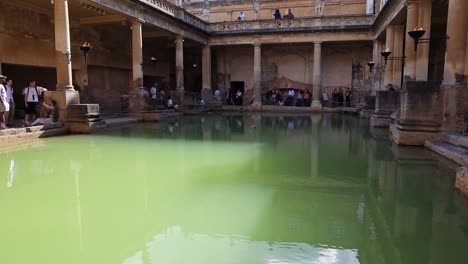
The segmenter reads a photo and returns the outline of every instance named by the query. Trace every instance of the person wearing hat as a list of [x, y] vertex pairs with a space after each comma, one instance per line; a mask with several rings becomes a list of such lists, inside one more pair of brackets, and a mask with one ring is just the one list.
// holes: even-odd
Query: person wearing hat
[[7, 78], [6, 76], [2, 75], [0, 75], [0, 129], [5, 129], [7, 128], [5, 122], [5, 112], [9, 111], [9, 104], [8, 104], [6, 88], [5, 89], [4, 83]]

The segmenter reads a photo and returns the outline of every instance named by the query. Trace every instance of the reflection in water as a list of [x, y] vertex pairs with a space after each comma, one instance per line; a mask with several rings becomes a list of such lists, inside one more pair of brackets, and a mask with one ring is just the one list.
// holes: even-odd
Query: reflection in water
[[15, 161], [0, 153], [0, 171], [9, 171], [8, 181], [16, 185], [11, 191], [1, 192], [5, 185], [0, 186], [0, 263], [17, 264], [30, 263], [67, 264], [136, 263], [331, 263], [392, 264], [437, 263], [464, 264], [468, 262], [468, 201], [453, 190], [454, 172], [449, 165], [422, 148], [392, 146], [385, 131], [371, 130], [366, 122], [352, 116], [332, 115], [308, 115], [302, 116], [269, 114], [257, 115], [225, 114], [200, 117], [186, 117], [176, 120], [116, 129], [95, 135], [51, 138], [41, 147], [15, 152]]
[[314, 264], [335, 264], [340, 263], [355, 264], [359, 263], [356, 250], [322, 247], [303, 243], [287, 242], [279, 242], [253, 241], [246, 238], [217, 235], [191, 234], [185, 234], [180, 227], [170, 227], [164, 232], [155, 236], [146, 246], [148, 261], [144, 262], [144, 251], [140, 251], [125, 260], [122, 264], [130, 264], [145, 263], [149, 264], [166, 263], [253, 263]]
[[8, 178], [6, 185], [7, 188], [11, 188], [13, 186], [14, 176], [14, 170], [15, 162], [14, 160], [10, 160], [10, 164]]

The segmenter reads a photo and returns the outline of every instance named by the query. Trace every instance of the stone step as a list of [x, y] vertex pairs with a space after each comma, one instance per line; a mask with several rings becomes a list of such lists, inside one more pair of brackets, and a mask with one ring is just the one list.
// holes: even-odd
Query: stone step
[[451, 133], [446, 132], [448, 133], [441, 133], [441, 140], [442, 140], [453, 145], [462, 147], [468, 149], [468, 136], [457, 133], [449, 132]]
[[454, 145], [451, 144], [443, 141], [438, 140], [436, 141], [426, 141], [425, 144], [426, 147], [434, 151], [448, 159], [453, 161], [463, 166], [468, 166], [468, 150], [462, 147]]

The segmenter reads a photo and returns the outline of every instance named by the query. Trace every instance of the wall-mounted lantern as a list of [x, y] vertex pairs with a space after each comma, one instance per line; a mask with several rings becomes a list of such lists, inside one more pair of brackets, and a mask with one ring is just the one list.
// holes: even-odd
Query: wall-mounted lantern
[[67, 57], [68, 64], [72, 63], [71, 62], [71, 57], [75, 55], [80, 55], [84, 57], [85, 62], [87, 62], [87, 55], [90, 51], [92, 48], [91, 44], [90, 43], [85, 41], [80, 47], [79, 46], [81, 52], [79, 53], [74, 53], [66, 52], [65, 54]]

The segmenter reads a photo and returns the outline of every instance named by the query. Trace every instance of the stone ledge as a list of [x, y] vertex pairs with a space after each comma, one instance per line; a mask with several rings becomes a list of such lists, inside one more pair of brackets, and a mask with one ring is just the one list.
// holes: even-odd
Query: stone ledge
[[0, 136], [0, 147], [8, 146], [13, 144], [17, 144], [19, 142], [25, 142], [40, 138], [49, 137], [59, 135], [63, 135], [68, 133], [67, 129], [63, 127], [56, 128], [44, 129], [43, 126], [37, 126], [43, 129], [42, 130], [38, 130], [27, 132], [25, 128], [16, 129], [25, 132], [20, 132], [15, 134], [11, 134]]
[[394, 142], [399, 145], [405, 145], [420, 146], [425, 145], [425, 141], [431, 141], [440, 139], [439, 133], [433, 132], [411, 131], [404, 131], [399, 129], [397, 125], [393, 124], [390, 127], [390, 135], [393, 141]]
[[374, 114], [373, 114], [370, 119], [370, 124], [372, 127], [383, 128], [387, 128], [390, 126], [391, 120], [390, 116], [378, 116]]
[[426, 141], [425, 146], [430, 149], [450, 160], [460, 165], [464, 166], [468, 166], [468, 155], [467, 150], [461, 147], [456, 146], [440, 141]]
[[468, 167], [461, 167], [457, 169], [456, 178], [455, 187], [459, 190], [467, 197], [468, 197]]

